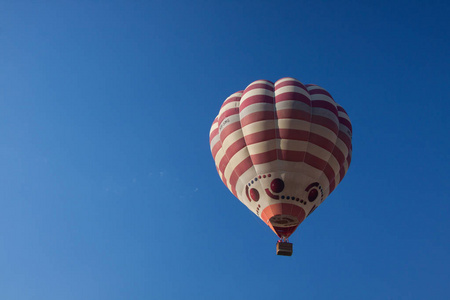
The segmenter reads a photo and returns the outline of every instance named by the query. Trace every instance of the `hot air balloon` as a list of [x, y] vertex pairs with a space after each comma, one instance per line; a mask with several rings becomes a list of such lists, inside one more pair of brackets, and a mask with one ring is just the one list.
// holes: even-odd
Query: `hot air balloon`
[[352, 150], [352, 125], [346, 112], [325, 89], [313, 84], [304, 84], [293, 78], [282, 78], [274, 83], [266, 80], [253, 81], [244, 91], [236, 92], [226, 99], [212, 125], [210, 132], [210, 146], [219, 176], [227, 188], [250, 210], [272, 229], [279, 238], [277, 245], [277, 254], [291, 256], [292, 246], [288, 239], [302, 221], [316, 209], [343, 179], [350, 165]]

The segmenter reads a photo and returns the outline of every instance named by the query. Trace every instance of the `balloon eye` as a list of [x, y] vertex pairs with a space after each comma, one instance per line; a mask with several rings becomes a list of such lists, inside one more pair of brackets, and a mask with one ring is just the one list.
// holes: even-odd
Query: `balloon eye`
[[308, 197], [309, 202], [311, 202], [315, 201], [318, 195], [318, 191], [317, 189], [313, 189], [309, 192]]
[[250, 191], [250, 196], [256, 203], [259, 200], [260, 196], [258, 191], [254, 188], [253, 187]]
[[282, 192], [284, 188], [284, 184], [283, 180], [277, 178], [273, 180], [272, 179], [271, 186], [271, 190], [276, 193], [278, 193]]

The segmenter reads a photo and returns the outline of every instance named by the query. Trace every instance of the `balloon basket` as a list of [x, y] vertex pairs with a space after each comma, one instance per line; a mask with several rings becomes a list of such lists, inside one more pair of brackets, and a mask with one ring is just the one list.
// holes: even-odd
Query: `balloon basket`
[[278, 255], [287, 256], [291, 256], [293, 252], [293, 244], [288, 242], [278, 241], [277, 243], [276, 250], [277, 248], [276, 254]]

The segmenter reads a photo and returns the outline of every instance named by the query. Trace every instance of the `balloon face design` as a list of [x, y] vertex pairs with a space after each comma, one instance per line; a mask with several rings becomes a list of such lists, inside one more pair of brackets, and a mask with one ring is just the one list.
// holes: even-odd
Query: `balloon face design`
[[305, 85], [293, 78], [283, 78], [274, 83], [264, 80], [254, 81], [245, 90], [233, 94], [225, 100], [218, 115], [213, 122], [210, 133], [210, 146], [219, 176], [230, 191], [245, 205], [258, 216], [281, 238], [287, 238], [293, 233], [301, 222], [318, 207], [344, 177], [350, 164], [352, 150], [351, 141], [352, 129], [349, 117], [343, 108], [333, 100], [328, 92], [316, 85]]

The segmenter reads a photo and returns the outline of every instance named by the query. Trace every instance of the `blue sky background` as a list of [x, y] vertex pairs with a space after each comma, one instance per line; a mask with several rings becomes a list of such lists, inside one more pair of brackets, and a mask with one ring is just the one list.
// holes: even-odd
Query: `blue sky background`
[[[449, 139], [450, 49], [450, 5], [445, 1], [0, 1], [0, 300], [40, 299], [276, 299], [283, 297], [294, 299], [450, 299]], [[219, 180], [209, 148], [209, 128], [224, 99], [259, 78], [273, 81], [288, 76], [326, 88], [349, 114], [353, 124], [353, 162], [344, 180], [327, 200], [293, 233], [294, 256], [286, 257], [275, 256], [276, 235], [238, 201]]]

